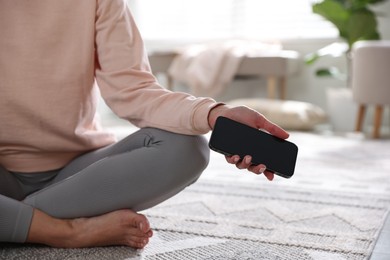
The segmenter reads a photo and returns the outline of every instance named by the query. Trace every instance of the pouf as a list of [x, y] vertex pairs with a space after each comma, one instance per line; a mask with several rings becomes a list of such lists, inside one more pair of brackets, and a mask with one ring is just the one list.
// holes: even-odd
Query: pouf
[[244, 105], [258, 111], [271, 121], [285, 129], [292, 130], [302, 130], [306, 131], [311, 130], [318, 124], [323, 123], [328, 119], [323, 109], [313, 104], [307, 102], [287, 100], [262, 99], [260, 98], [244, 98], [242, 99], [234, 99], [226, 103], [233, 106]]

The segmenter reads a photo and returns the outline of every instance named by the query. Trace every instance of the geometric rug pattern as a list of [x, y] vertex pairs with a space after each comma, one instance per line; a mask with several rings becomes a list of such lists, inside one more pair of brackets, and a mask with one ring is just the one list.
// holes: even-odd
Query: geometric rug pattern
[[[295, 174], [291, 179], [276, 177], [273, 182], [266, 181], [264, 177], [237, 170], [226, 162], [220, 154], [212, 152], [210, 165], [199, 181], [174, 198], [146, 212], [156, 231], [156, 239], [142, 252], [145, 259], [226, 259], [368, 259], [371, 253], [390, 208], [390, 140], [379, 140], [365, 139], [360, 135], [340, 136], [295, 132], [288, 138], [299, 146], [299, 151]], [[172, 240], [181, 245], [174, 250], [168, 246], [173, 237], [177, 237]]]
[[277, 176], [273, 182], [268, 182], [265, 178], [245, 171], [239, 171], [233, 166], [226, 163], [222, 155], [212, 152], [209, 166], [198, 181], [176, 196], [154, 208], [141, 212], [147, 215], [154, 231], [154, 236], [144, 250], [135, 250], [125, 247], [107, 247], [80, 249], [55, 249], [43, 246], [4, 244], [0, 245], [0, 259], [164, 259], [337, 259], [369, 259], [371, 253], [390, 208], [390, 140], [372, 140], [356, 136], [343, 137], [300, 132], [293, 132], [289, 139], [298, 145], [299, 149], [295, 175], [289, 180]]
[[[305, 190], [298, 190], [266, 188], [259, 188], [252, 185], [217, 183], [206, 181], [189, 188], [182, 194], [155, 208], [147, 211], [150, 220], [155, 229], [159, 241], [144, 250], [145, 259], [182, 259], [192, 255], [191, 259], [214, 259], [364, 259], [369, 256], [380, 228], [388, 212], [390, 202], [390, 198], [376, 195], [372, 196], [365, 196], [357, 194], [334, 193]], [[170, 246], [170, 241], [181, 242], [180, 247], [173, 250]]]

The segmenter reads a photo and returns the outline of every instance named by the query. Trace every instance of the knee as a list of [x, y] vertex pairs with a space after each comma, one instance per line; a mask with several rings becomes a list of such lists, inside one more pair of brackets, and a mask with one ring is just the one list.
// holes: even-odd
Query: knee
[[176, 174], [184, 178], [193, 182], [200, 176], [207, 166], [209, 162], [210, 150], [208, 146], [207, 139], [203, 136], [196, 136], [179, 134], [168, 132], [163, 131], [164, 138], [162, 138], [163, 142], [157, 145], [164, 145], [163, 154], [164, 160], [168, 160], [171, 165], [175, 165], [178, 167], [171, 167], [172, 173], [177, 172]]
[[183, 140], [183, 147], [180, 151], [184, 153], [180, 156], [183, 156], [182, 160], [186, 162], [188, 166], [189, 165], [193, 165], [195, 171], [199, 171], [202, 172], [207, 166], [209, 162], [210, 152], [207, 142], [206, 138], [202, 136], [182, 136]]
[[205, 137], [201, 136], [177, 135], [174, 142], [174, 148], [173, 146], [176, 161], [185, 166], [186, 171], [189, 172], [199, 173], [199, 176], [207, 166], [209, 162], [210, 151], [208, 147], [207, 141]]

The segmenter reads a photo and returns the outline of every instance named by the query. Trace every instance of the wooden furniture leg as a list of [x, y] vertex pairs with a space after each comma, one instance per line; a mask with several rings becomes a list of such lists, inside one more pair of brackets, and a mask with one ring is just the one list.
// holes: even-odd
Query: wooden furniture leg
[[275, 92], [276, 92], [275, 88], [276, 90], [276, 85], [277, 81], [276, 77], [272, 76], [269, 76], [267, 79], [268, 96], [269, 99], [275, 99], [276, 95]]
[[358, 112], [358, 116], [357, 118], [355, 130], [358, 132], [362, 132], [363, 123], [366, 110], [366, 106], [362, 104], [360, 106], [359, 104]]
[[279, 83], [279, 96], [281, 100], [285, 100], [286, 98], [286, 79], [285, 77], [281, 77]]
[[379, 105], [377, 105], [375, 109], [374, 128], [373, 132], [373, 136], [372, 137], [376, 139], [380, 137], [380, 130], [382, 117], [383, 111], [383, 106]]

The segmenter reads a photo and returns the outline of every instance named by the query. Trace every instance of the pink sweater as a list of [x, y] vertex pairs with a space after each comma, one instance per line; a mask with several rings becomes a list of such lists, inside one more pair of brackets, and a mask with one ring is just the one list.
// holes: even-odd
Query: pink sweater
[[140, 127], [150, 126], [186, 134], [203, 134], [210, 130], [207, 120], [207, 115], [216, 102], [208, 98], [199, 98], [183, 93], [173, 93], [160, 86], [152, 74], [140, 34], [126, 5], [124, 0], [38, 0], [20, 1], [0, 1], [0, 164], [11, 171], [26, 172], [44, 171], [62, 167], [75, 157], [87, 151], [108, 145], [115, 141], [114, 137], [100, 127], [96, 110], [99, 91], [110, 108], [119, 116]]

